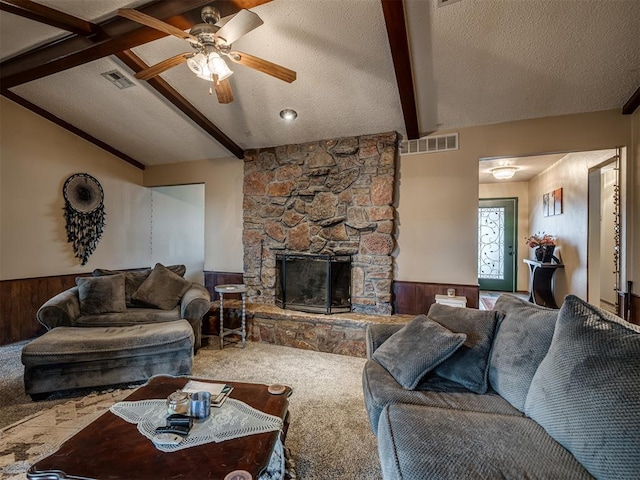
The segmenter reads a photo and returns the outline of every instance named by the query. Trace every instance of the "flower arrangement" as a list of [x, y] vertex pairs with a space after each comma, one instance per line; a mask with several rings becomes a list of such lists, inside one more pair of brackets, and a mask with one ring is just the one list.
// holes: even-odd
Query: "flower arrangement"
[[543, 232], [531, 236], [525, 239], [527, 245], [531, 248], [535, 248], [545, 246], [556, 246], [555, 242], [556, 238], [549, 234]]

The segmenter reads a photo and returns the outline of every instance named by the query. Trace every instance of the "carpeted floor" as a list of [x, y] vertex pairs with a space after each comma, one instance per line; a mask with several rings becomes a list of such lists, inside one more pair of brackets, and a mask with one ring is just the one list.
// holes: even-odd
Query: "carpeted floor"
[[[231, 346], [221, 351], [215, 346], [201, 348], [195, 358], [193, 375], [228, 381], [237, 381], [288, 384], [294, 389], [290, 402], [291, 422], [286, 442], [296, 466], [296, 472], [299, 479], [381, 479], [375, 436], [371, 431], [362, 398], [361, 374], [365, 359], [296, 349], [266, 344], [248, 343], [246, 349]], [[0, 428], [29, 417], [30, 426], [34, 421], [45, 424], [61, 423], [72, 432], [97, 416], [109, 405], [128, 394], [125, 390], [114, 390], [85, 398], [87, 391], [79, 390], [66, 395], [58, 395], [45, 401], [34, 403], [23, 392], [20, 357], [22, 343], [0, 348]], [[0, 477], [4, 478], [31, 463], [33, 459], [44, 452], [38, 450], [44, 441], [34, 437], [42, 434], [25, 431], [23, 421], [19, 426], [6, 428], [0, 432]], [[23, 430], [19, 436], [13, 435], [21, 424]]]

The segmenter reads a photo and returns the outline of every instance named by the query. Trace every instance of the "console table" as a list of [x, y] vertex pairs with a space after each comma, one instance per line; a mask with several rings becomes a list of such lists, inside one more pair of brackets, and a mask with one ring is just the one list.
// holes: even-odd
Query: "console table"
[[530, 270], [529, 291], [529, 296], [528, 300], [534, 304], [551, 308], [559, 308], [554, 297], [554, 277], [557, 270], [565, 266], [560, 263], [549, 263], [526, 259], [522, 260], [528, 265]]
[[[220, 300], [219, 304], [220, 310], [220, 348], [224, 349], [224, 337], [231, 334], [237, 334], [241, 335], [243, 349], [245, 347], [246, 337], [246, 298], [247, 286], [243, 284], [228, 284], [226, 285], [218, 285], [214, 287], [215, 291], [219, 294]], [[230, 329], [224, 328], [224, 309], [223, 305], [225, 292], [227, 294], [241, 294], [242, 301], [241, 316], [241, 329]]]

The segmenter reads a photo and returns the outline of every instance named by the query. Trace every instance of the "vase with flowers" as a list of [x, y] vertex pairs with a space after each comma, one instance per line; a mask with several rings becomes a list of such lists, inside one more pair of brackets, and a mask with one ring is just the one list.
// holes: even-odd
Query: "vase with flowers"
[[531, 236], [525, 239], [527, 245], [531, 248], [535, 249], [534, 253], [537, 261], [548, 263], [554, 260], [559, 263], [559, 260], [553, 255], [556, 244], [556, 238], [549, 234], [543, 232]]

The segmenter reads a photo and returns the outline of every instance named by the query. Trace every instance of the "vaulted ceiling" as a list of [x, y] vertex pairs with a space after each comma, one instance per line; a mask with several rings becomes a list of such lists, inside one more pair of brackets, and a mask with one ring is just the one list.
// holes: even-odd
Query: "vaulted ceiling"
[[[251, 0], [163, 0], [105, 0], [98, 2], [75, 0], [0, 0], [0, 87], [2, 95], [53, 120], [137, 166], [236, 156], [242, 158], [245, 149], [396, 130], [411, 139], [438, 130], [549, 116], [619, 108], [629, 114], [640, 104], [640, 1], [634, 0]], [[186, 31], [201, 21], [200, 12], [204, 5], [214, 5], [225, 18], [247, 7], [265, 22], [233, 43], [233, 49], [253, 55], [298, 72], [295, 82], [287, 83], [249, 67], [228, 62], [234, 73], [229, 79], [236, 101], [223, 105], [209, 92], [210, 83], [195, 76], [183, 63], [148, 81], [135, 80], [134, 73], [167, 58], [191, 50], [188, 42], [117, 16], [118, 8], [135, 8]], [[120, 90], [100, 74], [118, 69], [135, 86]], [[287, 107], [298, 111], [297, 121], [286, 123], [278, 114]]]

